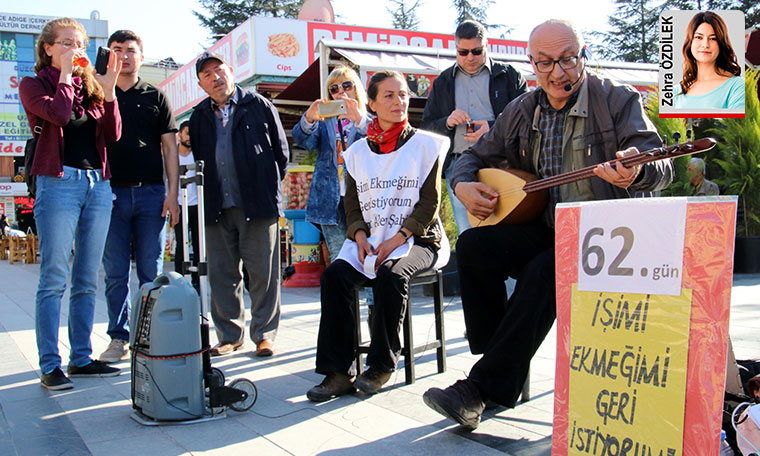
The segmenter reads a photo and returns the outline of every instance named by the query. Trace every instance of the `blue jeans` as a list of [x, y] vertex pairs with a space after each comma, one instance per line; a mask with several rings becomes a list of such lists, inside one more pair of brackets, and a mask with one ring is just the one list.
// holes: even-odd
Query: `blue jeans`
[[147, 185], [131, 188], [113, 187], [113, 207], [103, 260], [109, 321], [107, 333], [113, 340], [129, 340], [128, 317], [131, 304], [129, 284], [130, 278], [132, 244], [134, 243], [135, 260], [139, 285], [152, 281], [163, 271], [163, 252], [165, 241], [165, 219], [161, 216], [165, 195], [165, 186], [161, 185]]
[[69, 261], [74, 247], [68, 322], [70, 353], [69, 365], [82, 366], [89, 364], [92, 351], [90, 339], [92, 332], [99, 265], [102, 257], [111, 211], [111, 186], [99, 170], [82, 170], [64, 166], [62, 178], [41, 175], [37, 176], [37, 194], [34, 204], [34, 214], [40, 241], [40, 278], [36, 296], [35, 317], [35, 328], [41, 373], [48, 373], [62, 365], [58, 349], [61, 300], [66, 287], [69, 270]]
[[445, 172], [447, 189], [452, 208], [453, 213], [459, 234], [471, 227], [467, 215], [467, 211], [465, 207], [456, 196], [451, 186], [451, 178], [453, 175], [454, 168], [459, 156], [454, 156]]
[[346, 239], [346, 233], [347, 227], [345, 221], [340, 221], [340, 224], [333, 225], [321, 224], [322, 233], [328, 248], [331, 262], [335, 261]]

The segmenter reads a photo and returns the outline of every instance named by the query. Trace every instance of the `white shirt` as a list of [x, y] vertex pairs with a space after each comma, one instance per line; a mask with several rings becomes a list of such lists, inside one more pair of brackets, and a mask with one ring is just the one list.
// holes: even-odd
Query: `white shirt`
[[[197, 191], [196, 184], [192, 183], [187, 186], [188, 206], [195, 206], [198, 204]], [[194, 157], [191, 151], [186, 157], [178, 153], [179, 159], [179, 165], [187, 165], [191, 164], [195, 162]], [[182, 194], [181, 190], [178, 194], [178, 203], [181, 208], [182, 202]], [[189, 172], [188, 170], [187, 177], [194, 177], [196, 174], [194, 170]]]

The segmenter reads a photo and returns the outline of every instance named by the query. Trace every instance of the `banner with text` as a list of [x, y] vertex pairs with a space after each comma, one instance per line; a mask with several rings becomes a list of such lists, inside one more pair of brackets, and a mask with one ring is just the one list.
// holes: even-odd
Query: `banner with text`
[[728, 338], [728, 320], [732, 279], [736, 197], [638, 199], [579, 203], [556, 206], [557, 356], [552, 455], [644, 455], [679, 456], [697, 454], [718, 454]]
[[[429, 48], [455, 49], [454, 35], [358, 26], [267, 17], [252, 17], [208, 49], [224, 56], [233, 68], [236, 82], [241, 82], [255, 75], [299, 77], [318, 56], [315, 52], [316, 45], [321, 39], [359, 43], [369, 43]], [[198, 86], [195, 71], [195, 58], [159, 85], [168, 96], [176, 115], [181, 115], [207, 96]], [[494, 53], [527, 55], [527, 41], [488, 38], [489, 53]], [[422, 88], [417, 93], [424, 92], [425, 84], [432, 81], [421, 80]]]

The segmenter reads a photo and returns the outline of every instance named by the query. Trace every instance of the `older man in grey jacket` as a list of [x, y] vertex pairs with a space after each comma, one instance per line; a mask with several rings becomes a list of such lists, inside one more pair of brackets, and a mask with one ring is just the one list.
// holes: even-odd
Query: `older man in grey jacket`
[[[472, 368], [468, 377], [445, 389], [431, 388], [422, 396], [426, 404], [443, 415], [472, 429], [478, 426], [486, 399], [513, 408], [529, 371], [530, 360], [555, 321], [554, 237], [554, 207], [555, 203], [631, 197], [633, 192], [653, 192], [668, 186], [672, 180], [672, 166], [668, 160], [625, 169], [618, 160], [615, 167], [606, 164], [595, 167], [596, 177], [550, 189], [549, 204], [540, 219], [521, 225], [501, 225], [474, 228], [461, 234], [457, 246], [458, 264], [466, 326], [471, 352], [483, 355]], [[642, 150], [661, 146], [662, 142], [643, 110], [638, 92], [633, 88], [587, 74], [585, 67], [586, 53], [581, 36], [568, 21], [550, 20], [536, 27], [529, 37], [530, 59], [540, 87], [515, 99], [507, 106], [490, 131], [462, 155], [455, 168], [452, 184], [457, 195], [471, 214], [483, 220], [493, 212], [499, 195], [494, 189], [476, 180], [480, 168], [506, 166], [530, 172], [544, 178], [615, 159]], [[515, 291], [508, 301], [504, 281], [508, 276], [517, 279]]]

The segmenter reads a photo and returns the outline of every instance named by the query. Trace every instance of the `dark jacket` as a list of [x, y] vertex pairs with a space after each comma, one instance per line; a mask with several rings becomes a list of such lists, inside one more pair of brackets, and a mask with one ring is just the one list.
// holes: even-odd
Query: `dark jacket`
[[[54, 93], [47, 83], [35, 77], [23, 77], [19, 89], [20, 97], [28, 118], [30, 129], [34, 130], [42, 118], [45, 121], [36, 148], [32, 169], [27, 171], [32, 175], [45, 175], [59, 177], [63, 176], [63, 157], [64, 151], [63, 128], [71, 119], [74, 95], [74, 86], [59, 82]], [[110, 167], [106, 152], [106, 141], [117, 141], [121, 134], [121, 119], [118, 107], [118, 102], [115, 100], [111, 102], [104, 101], [102, 105], [90, 103], [86, 114], [96, 121], [95, 145], [101, 160], [103, 177], [108, 180], [111, 176]]]
[[[619, 85], [608, 79], [602, 79], [588, 74], [580, 89], [588, 94], [587, 106], [579, 109], [587, 112], [583, 137], [573, 139], [573, 149], [583, 150], [584, 166], [591, 166], [616, 158], [615, 153], [633, 146], [642, 151], [662, 146], [662, 141], [643, 109], [638, 91], [627, 85]], [[451, 187], [455, 188], [458, 183], [477, 181], [476, 170], [487, 167], [506, 167], [519, 169], [539, 174], [535, 168], [537, 131], [533, 127], [541, 88], [523, 95], [509, 104], [490, 131], [484, 135], [460, 157], [453, 172]], [[641, 171], [632, 185], [626, 189], [615, 186], [598, 177], [591, 177], [591, 188], [596, 200], [631, 197], [631, 192], [652, 192], [666, 188], [673, 180], [671, 160], [667, 159], [642, 165]]]
[[[455, 72], [456, 65], [446, 69], [434, 80], [431, 91], [426, 103], [420, 128], [438, 133], [449, 137], [450, 143], [449, 154], [442, 170], [445, 171], [448, 167], [454, 145], [455, 129], [449, 129], [446, 124], [447, 117], [456, 109], [455, 100]], [[494, 118], [498, 118], [499, 115], [510, 101], [527, 91], [527, 84], [525, 79], [519, 71], [510, 65], [491, 61], [491, 66], [489, 84], [489, 96]], [[495, 121], [491, 121], [488, 127], [492, 127]]]
[[[280, 186], [289, 158], [289, 151], [286, 136], [275, 107], [264, 97], [246, 92], [237, 87], [243, 93], [232, 114], [232, 138], [233, 152], [246, 219], [277, 217], [281, 215], [281, 190]], [[221, 183], [218, 178], [216, 163], [216, 116], [212, 108], [210, 98], [206, 98], [194, 107], [190, 120], [190, 136], [192, 148], [196, 160], [204, 160], [205, 166], [204, 199], [206, 225], [219, 222], [222, 206]]]

